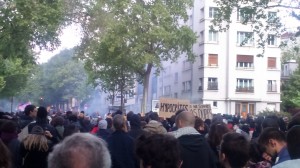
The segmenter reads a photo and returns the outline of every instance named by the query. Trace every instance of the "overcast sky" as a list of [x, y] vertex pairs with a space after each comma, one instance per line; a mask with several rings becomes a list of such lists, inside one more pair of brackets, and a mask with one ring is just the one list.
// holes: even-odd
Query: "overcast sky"
[[55, 50], [52, 52], [46, 51], [44, 50], [40, 51], [40, 52], [38, 60], [39, 63], [43, 63], [47, 62], [50, 58], [57, 54], [64, 49], [68, 49], [72, 48], [80, 43], [80, 31], [79, 26], [71, 25], [73, 26], [69, 26], [64, 29], [60, 37], [61, 43], [60, 47], [59, 47]]

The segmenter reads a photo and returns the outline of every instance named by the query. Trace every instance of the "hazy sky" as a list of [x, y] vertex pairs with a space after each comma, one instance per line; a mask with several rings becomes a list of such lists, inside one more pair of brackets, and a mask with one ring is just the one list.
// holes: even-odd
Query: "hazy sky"
[[71, 48], [79, 44], [80, 42], [80, 30], [79, 26], [73, 25], [66, 27], [63, 31], [60, 37], [61, 43], [60, 47], [59, 47], [55, 50], [52, 52], [46, 51], [44, 50], [40, 51], [40, 52], [38, 60], [39, 63], [43, 63], [47, 62], [50, 58], [57, 54], [62, 50]]
[[[39, 57], [38, 60], [39, 63], [44, 63], [48, 61], [51, 57], [57, 54], [62, 50], [71, 48], [79, 44], [80, 42], [80, 30], [79, 26], [73, 25], [70, 26], [64, 29], [60, 38], [61, 42], [61, 46], [52, 52], [44, 51], [45, 50], [40, 51]], [[288, 28], [289, 28], [288, 31], [296, 31], [298, 26], [300, 26], [300, 21], [296, 20], [298, 19], [293, 18], [286, 13], [285, 13], [283, 9], [282, 14], [282, 21], [284, 25]]]

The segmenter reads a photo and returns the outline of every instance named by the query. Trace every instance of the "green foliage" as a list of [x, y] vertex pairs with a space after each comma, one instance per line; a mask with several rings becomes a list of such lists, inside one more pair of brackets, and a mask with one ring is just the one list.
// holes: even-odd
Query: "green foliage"
[[[286, 8], [294, 17], [299, 20], [299, 7], [298, 0], [292, 0], [287, 5], [285, 1], [256, 0], [215, 0], [218, 7], [218, 11], [215, 18], [213, 19], [211, 27], [212, 29], [216, 29], [220, 31], [227, 31], [230, 27], [231, 22], [232, 24], [233, 18], [237, 18], [236, 14], [239, 13], [243, 17], [239, 20], [243, 24], [251, 24], [254, 34], [258, 37], [256, 40], [257, 47], [262, 49], [262, 53], [257, 56], [263, 56], [265, 50], [265, 46], [268, 41], [268, 34], [274, 34], [280, 38], [281, 34], [285, 31], [285, 27], [280, 20], [278, 12], [282, 11]], [[269, 14], [269, 10], [278, 13], [275, 15]]]
[[46, 104], [53, 104], [66, 101], [72, 98], [76, 98], [79, 100], [84, 100], [92, 91], [91, 87], [87, 85], [87, 76], [84, 70], [83, 63], [76, 61], [73, 57], [74, 53], [73, 50], [65, 50], [53, 57], [46, 63], [39, 66], [35, 68], [35, 73], [29, 77], [27, 85], [19, 95], [20, 99], [24, 101], [38, 102], [39, 99], [42, 98]]
[[287, 112], [280, 112], [268, 109], [267, 107], [265, 110], [259, 112], [258, 115], [259, 116], [264, 116], [262, 117], [271, 116], [276, 116], [280, 118], [282, 118], [286, 117], [291, 118], [291, 114]]
[[18, 58], [12, 59], [14, 58], [9, 58], [11, 59], [6, 59], [1, 61], [0, 78], [2, 75], [2, 82], [0, 82], [0, 92], [0, 97], [5, 98], [14, 96], [25, 86], [24, 83], [26, 83], [26, 80], [29, 75], [33, 65], [27, 64], [23, 65], [23, 63], [22, 59]]
[[286, 83], [283, 84], [282, 89], [282, 97], [281, 95], [283, 109], [286, 110], [290, 110], [288, 109], [300, 107], [300, 72], [299, 68], [298, 68]]
[[282, 53], [281, 62], [284, 63], [291, 60], [296, 60], [299, 64], [300, 60], [300, 48], [299, 44], [300, 40], [297, 38], [298, 39], [294, 41], [290, 41], [289, 43], [286, 44], [288, 45], [283, 48], [282, 49]]
[[[193, 4], [193, 0], [186, 0], [168, 1], [164, 0], [144, 1], [131, 1], [127, 0], [123, 1], [100, 0], [96, 2], [102, 5], [102, 8], [95, 8], [91, 9], [91, 14], [95, 10], [101, 10], [102, 15], [94, 18], [95, 22], [85, 22], [86, 32], [81, 46], [79, 55], [83, 60], [103, 60], [107, 57], [112, 60], [123, 60], [119, 65], [127, 68], [127, 71], [130, 75], [133, 71], [137, 76], [143, 77], [142, 83], [144, 83], [144, 89], [148, 90], [149, 78], [153, 66], [158, 74], [163, 69], [162, 62], [167, 61], [175, 62], [181, 54], [185, 54], [189, 60], [193, 61], [195, 57], [192, 51], [193, 44], [196, 42], [196, 35], [189, 27], [179, 23], [188, 20], [187, 11]], [[108, 17], [109, 22], [105, 24], [104, 28], [95, 26], [95, 23], [102, 23], [102, 16]], [[100, 66], [100, 62], [95, 61], [95, 64]], [[147, 96], [145, 96], [146, 92], [144, 92], [144, 103]], [[103, 54], [103, 46], [105, 52]]]

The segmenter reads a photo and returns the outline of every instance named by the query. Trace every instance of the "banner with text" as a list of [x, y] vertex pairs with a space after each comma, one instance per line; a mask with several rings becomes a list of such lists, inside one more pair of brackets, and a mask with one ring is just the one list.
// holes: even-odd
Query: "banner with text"
[[212, 115], [211, 106], [210, 104], [190, 104], [189, 107], [189, 111], [193, 113], [194, 115], [199, 117], [200, 118], [204, 120], [205, 119], [212, 119]]
[[176, 112], [181, 109], [188, 111], [189, 110], [189, 106], [190, 104], [189, 100], [176, 99], [166, 98], [160, 98], [159, 103], [159, 115], [162, 117], [168, 117], [166, 118], [173, 116], [171, 115], [175, 115]]

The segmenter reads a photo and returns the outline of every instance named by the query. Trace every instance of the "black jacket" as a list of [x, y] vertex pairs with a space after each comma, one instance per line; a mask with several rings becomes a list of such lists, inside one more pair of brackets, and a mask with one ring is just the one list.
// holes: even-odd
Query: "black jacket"
[[24, 115], [20, 116], [20, 117], [18, 121], [19, 129], [23, 129], [25, 127], [33, 121], [35, 120], [29, 116], [25, 115]]
[[138, 163], [135, 157], [134, 150], [134, 139], [127, 134], [126, 132], [122, 131], [116, 131], [108, 138], [107, 143], [108, 141], [108, 147], [111, 155], [112, 163], [112, 168], [136, 168], [138, 167]]
[[178, 138], [180, 144], [181, 152], [181, 158], [183, 161], [182, 168], [215, 168], [217, 165], [217, 161], [213, 154], [213, 153], [205, 139], [203, 135], [197, 134], [199, 135], [184, 135]]
[[107, 139], [110, 135], [110, 133], [105, 129], [100, 129], [98, 130], [96, 135], [100, 138], [106, 141], [107, 141]]

